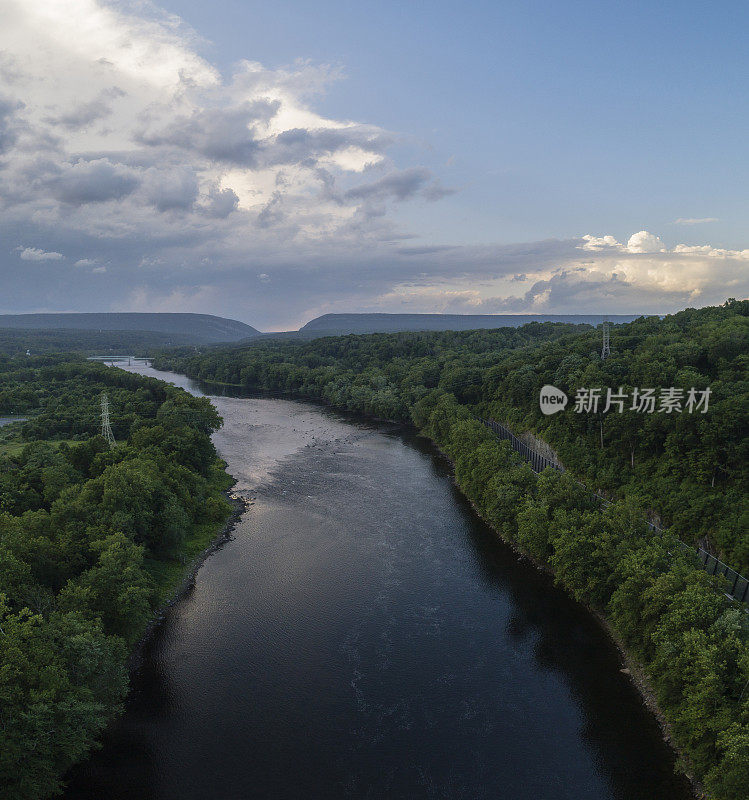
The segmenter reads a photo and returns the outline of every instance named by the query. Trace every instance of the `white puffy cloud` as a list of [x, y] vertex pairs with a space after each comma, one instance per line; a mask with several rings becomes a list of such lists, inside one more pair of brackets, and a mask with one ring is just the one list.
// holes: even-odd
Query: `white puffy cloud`
[[611, 251], [616, 251], [632, 253], [649, 253], [666, 252], [666, 247], [659, 237], [647, 231], [642, 230], [631, 235], [626, 244], [621, 243], [613, 235], [606, 235], [599, 237], [587, 234], [582, 237], [583, 241], [581, 249], [596, 252]]
[[52, 251], [51, 252], [45, 251], [39, 248], [27, 247], [19, 246], [17, 249], [20, 259], [27, 261], [34, 261], [38, 262], [45, 261], [58, 261], [63, 259], [64, 257], [61, 253]]
[[643, 230], [632, 235], [629, 239], [626, 246], [627, 251], [631, 253], [650, 253], [665, 252], [666, 248], [660, 238], [648, 232]]
[[584, 250], [597, 251], [605, 250], [608, 248], [622, 250], [624, 246], [611, 235], [605, 235], [601, 237], [597, 237], [589, 234], [587, 234], [582, 237], [584, 244], [580, 245]]
[[89, 271], [93, 274], [99, 274], [107, 272], [107, 267], [104, 265], [99, 263], [95, 260], [87, 258], [77, 260], [73, 266], [80, 270]]
[[[249, 246], [255, 243], [256, 227], [277, 228], [282, 241], [351, 236], [351, 220], [373, 191], [399, 200], [413, 195], [408, 186], [426, 187], [432, 179], [428, 169], [393, 170], [386, 152], [396, 137], [376, 126], [326, 118], [311, 109], [310, 100], [338, 75], [331, 69], [299, 63], [290, 69], [268, 70], [253, 61], [242, 61], [227, 80], [195, 51], [194, 36], [176, 18], [163, 15], [147, 4], [135, 4], [136, 14], [103, 0], [4, 0], [1, 49], [0, 146], [6, 153], [0, 177], [0, 205], [19, 223], [34, 219], [36, 225], [65, 223], [85, 237], [137, 232], [145, 244], [161, 237], [194, 235], [220, 249], [229, 235], [226, 226], [207, 227], [204, 218], [231, 219], [232, 237], [243, 237]], [[374, 183], [362, 174], [378, 169], [387, 175], [376, 174]], [[357, 223], [353, 236], [358, 238], [367, 232]], [[368, 189], [358, 196], [355, 177]]]

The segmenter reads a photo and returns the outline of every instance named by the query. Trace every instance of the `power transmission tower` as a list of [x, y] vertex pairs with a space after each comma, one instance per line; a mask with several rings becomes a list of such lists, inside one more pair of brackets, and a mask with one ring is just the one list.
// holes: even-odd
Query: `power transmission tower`
[[604, 361], [610, 354], [610, 323], [605, 319], [602, 324], [602, 344], [601, 357]]
[[106, 440], [110, 448], [115, 446], [115, 442], [110, 423], [108, 398], [106, 393], [102, 393], [101, 398], [101, 434]]

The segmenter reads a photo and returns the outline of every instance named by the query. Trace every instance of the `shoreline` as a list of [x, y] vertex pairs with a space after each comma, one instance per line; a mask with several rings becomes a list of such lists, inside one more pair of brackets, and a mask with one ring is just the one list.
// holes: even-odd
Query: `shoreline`
[[[658, 703], [656, 695], [641, 664], [628, 650], [615, 631], [607, 617], [600, 611], [570, 596], [573, 601], [585, 609], [604, 631], [617, 650], [622, 667], [619, 671], [627, 676], [642, 699], [643, 703], [654, 718], [661, 732], [663, 740], [675, 755], [675, 769], [687, 779], [696, 800], [708, 800], [702, 785], [685, 767], [689, 762], [673, 740], [670, 724]], [[520, 559], [532, 565], [536, 570], [552, 577], [557, 585], [564, 591], [563, 586], [556, 583], [556, 574], [552, 568], [539, 562], [519, 548], [517, 544], [505, 538], [481, 513], [474, 502], [465, 493], [455, 477], [454, 462], [431, 437], [424, 436], [451, 467], [451, 481], [477, 516], [497, 537], [501, 542], [509, 547]]]
[[227, 542], [231, 540], [231, 535], [242, 515], [249, 507], [251, 502], [232, 493], [232, 489], [236, 482], [228, 472], [228, 476], [232, 478], [232, 486], [221, 492], [233, 508], [208, 545], [188, 563], [184, 565], [184, 571], [181, 579], [170, 592], [167, 600], [158, 607], [147, 624], [142, 634], [131, 650], [126, 663], [130, 677], [139, 670], [143, 662], [143, 653], [156, 631], [163, 622], [169, 609], [177, 603], [194, 587], [197, 574], [204, 562]]

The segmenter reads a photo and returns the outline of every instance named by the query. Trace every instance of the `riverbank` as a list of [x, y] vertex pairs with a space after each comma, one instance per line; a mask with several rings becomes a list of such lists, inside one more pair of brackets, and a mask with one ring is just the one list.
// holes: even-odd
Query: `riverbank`
[[[627, 648], [605, 615], [600, 611], [585, 603], [577, 601], [585, 608], [605, 632], [618, 651], [621, 661], [621, 672], [627, 675], [638, 692], [644, 704], [658, 724], [664, 741], [670, 748], [676, 757], [676, 766], [689, 782], [696, 800], [707, 800], [702, 783], [693, 775], [688, 758], [675, 742], [671, 726], [664, 711], [659, 706], [656, 693], [645, 671], [644, 667]], [[504, 537], [481, 513], [474, 502], [470, 500], [456, 481], [455, 485], [461, 491], [481, 519], [508, 545], [524, 560], [530, 563], [538, 570], [554, 578], [558, 582], [557, 576], [553, 569], [531, 557], [510, 540]], [[445, 456], [451, 464], [449, 457]]]
[[[0, 649], [0, 703], [3, 707], [0, 783], [8, 800], [36, 800], [59, 793], [65, 772], [86, 758], [122, 708], [129, 691], [128, 670], [137, 663], [139, 642], [154, 628], [165, 609], [185, 588], [216, 539], [224, 536], [232, 514], [241, 510], [224, 495], [233, 483], [209, 438], [222, 422], [211, 402], [162, 382], [90, 362], [70, 354], [6, 361], [2, 371], [5, 401], [19, 408], [33, 404], [33, 412], [18, 433], [19, 424], [0, 427], [0, 470], [3, 513], [0, 517], [0, 561], [3, 567], [0, 591], [0, 613], [5, 646]], [[99, 411], [104, 395], [108, 400], [107, 437], [99, 436]]]
[[167, 610], [185, 596], [193, 587], [197, 573], [207, 558], [223, 546], [231, 537], [232, 532], [251, 502], [231, 492], [236, 481], [226, 470], [226, 463], [219, 458], [214, 466], [211, 482], [213, 500], [226, 504], [226, 515], [223, 522], [207, 522], [195, 526], [193, 532], [186, 540], [179, 558], [170, 562], [151, 560], [147, 564], [147, 569], [157, 586], [157, 607], [131, 652], [128, 661], [128, 668], [131, 673], [140, 667], [143, 650], [164, 618]]
[[[676, 764], [680, 772], [688, 780], [694, 794], [695, 800], [706, 800], [707, 796], [701, 783], [695, 778], [690, 769], [689, 760], [674, 740], [671, 726], [664, 711], [659, 706], [655, 690], [648, 679], [644, 666], [630, 653], [610, 622], [602, 612], [586, 603], [577, 601], [597, 622], [615, 646], [621, 659], [621, 672], [627, 675], [661, 730], [663, 740], [670, 748], [677, 758]], [[452, 457], [442, 449], [436, 441], [422, 432], [418, 433], [424, 436], [450, 466], [454, 484], [479, 518], [507, 545], [523, 560], [533, 565], [535, 569], [553, 578], [556, 583], [561, 583], [555, 571], [549, 566], [532, 557], [515, 542], [503, 535], [465, 490], [455, 475], [456, 464]]]
[[623, 666], [621, 672], [628, 675], [641, 696], [644, 704], [656, 720], [661, 730], [664, 740], [677, 756], [677, 767], [689, 782], [697, 800], [708, 800], [703, 785], [694, 775], [689, 760], [674, 740], [672, 728], [664, 712], [659, 706], [655, 691], [646, 673], [643, 665], [629, 652], [609, 621], [602, 613], [591, 607], [586, 606], [602, 627], [616, 646], [620, 654]]

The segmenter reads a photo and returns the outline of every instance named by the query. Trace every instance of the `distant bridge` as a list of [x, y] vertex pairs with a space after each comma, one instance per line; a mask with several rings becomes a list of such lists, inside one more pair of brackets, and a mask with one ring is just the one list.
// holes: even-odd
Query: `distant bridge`
[[114, 363], [127, 362], [129, 366], [134, 362], [143, 362], [149, 359], [145, 357], [139, 357], [132, 355], [98, 355], [96, 356], [89, 356], [86, 360], [98, 361], [103, 363], [110, 362]]

